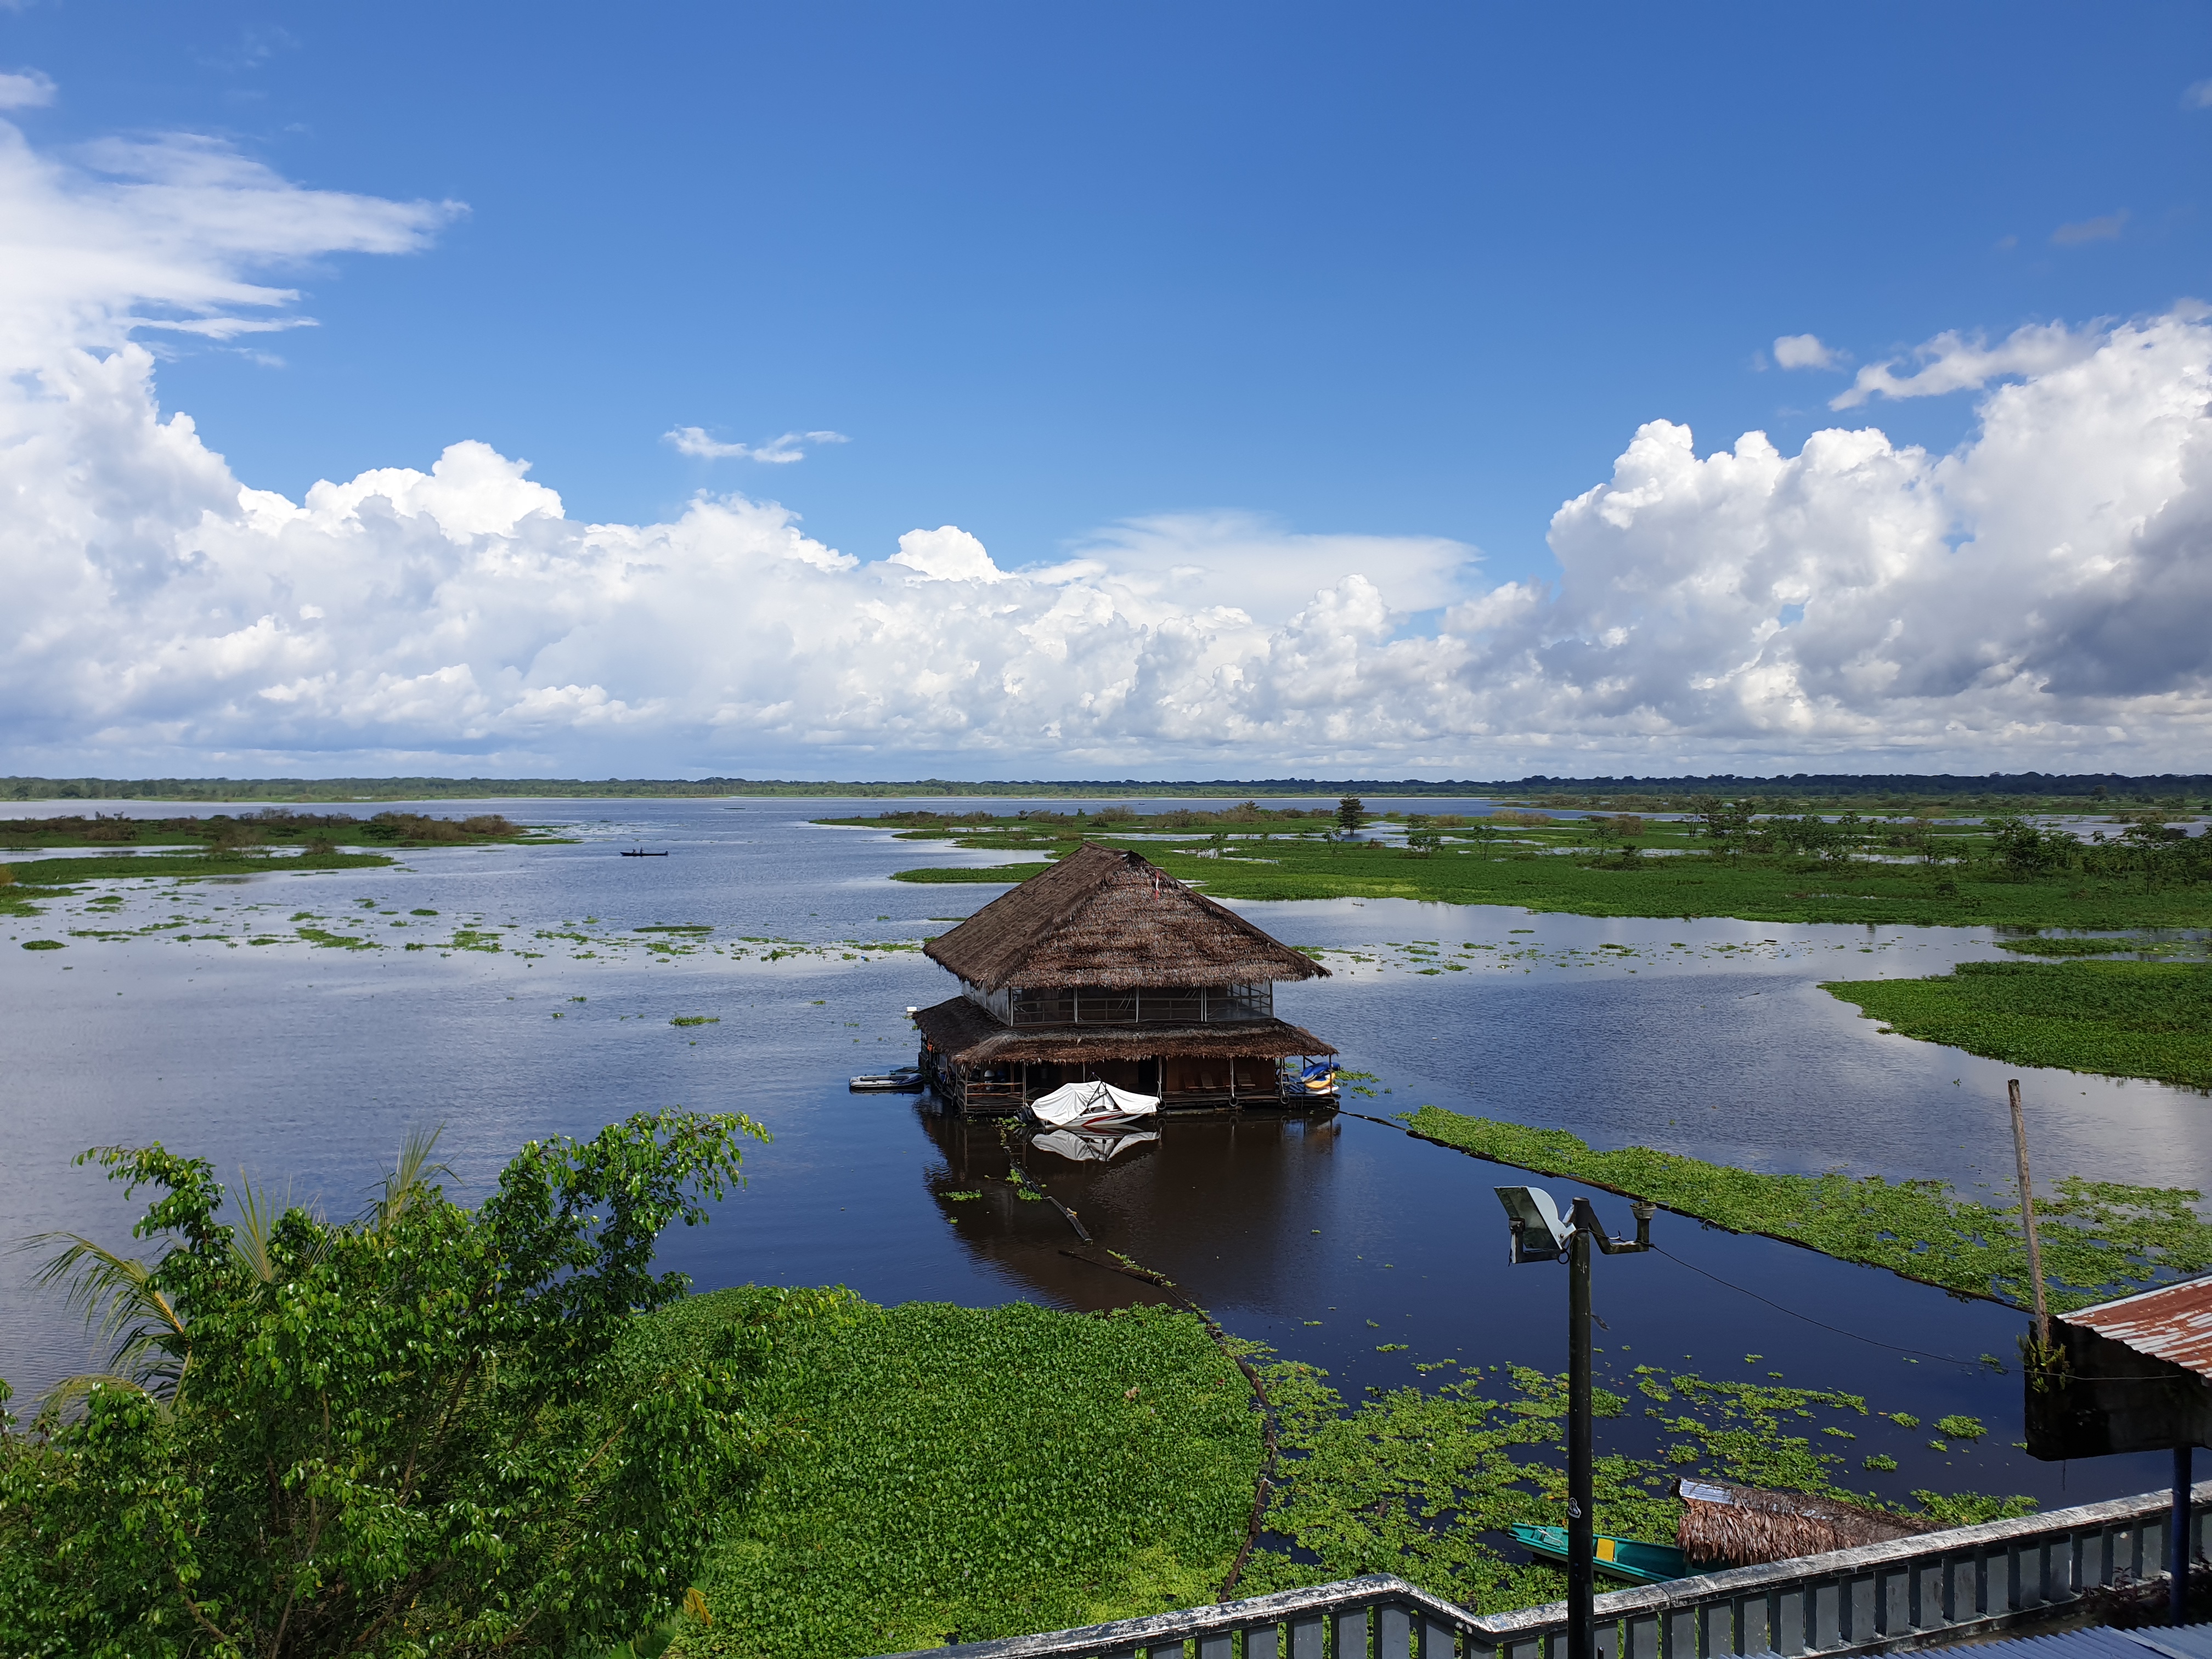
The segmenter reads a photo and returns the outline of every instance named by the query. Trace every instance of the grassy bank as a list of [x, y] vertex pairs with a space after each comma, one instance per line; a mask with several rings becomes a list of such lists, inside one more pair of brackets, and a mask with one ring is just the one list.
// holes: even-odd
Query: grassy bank
[[[1326, 839], [1317, 829], [1254, 820], [1237, 829], [1223, 822], [1178, 834], [1121, 818], [1054, 821], [1039, 818], [917, 823], [914, 815], [872, 821], [911, 839], [949, 839], [966, 850], [1065, 852], [1085, 839], [1129, 847], [1215, 896], [1257, 900], [1386, 897], [1606, 916], [1724, 916], [1754, 921], [2108, 929], [2212, 926], [2212, 880], [2170, 878], [2148, 853], [2140, 871], [2114, 853], [2098, 868], [2011, 868], [1991, 857], [1995, 839], [1978, 824], [1894, 825], [1896, 839], [1932, 850], [1936, 857], [1802, 856], [1753, 852], [1716, 856], [1686, 824], [1646, 820], [1633, 838], [1608, 827], [1528, 813], [1508, 823], [1445, 825], [1428, 849]], [[1026, 879], [1042, 866], [1012, 865], [962, 870], [933, 867], [898, 872], [900, 880], [994, 884]], [[1851, 844], [1879, 852], [1890, 829], [1875, 825]]]
[[1915, 979], [1827, 982], [1822, 988], [1909, 1037], [1949, 1045], [2010, 1063], [2153, 1079], [2212, 1090], [2212, 967], [2191, 963], [2086, 961], [2049, 964], [2013, 962], [1961, 963], [1949, 975]]
[[730, 1516], [697, 1581], [715, 1624], [687, 1631], [677, 1650], [685, 1655], [793, 1656], [867, 1655], [1073, 1625], [1212, 1601], [1243, 1539], [1259, 1465], [1261, 1425], [1244, 1379], [1191, 1316], [1146, 1308], [1101, 1317], [1063, 1314], [1019, 1303], [980, 1310], [928, 1303], [878, 1308], [841, 1291], [745, 1289], [696, 1297], [658, 1317], [660, 1340], [696, 1342], [731, 1320], [766, 1330], [773, 1354], [749, 1401], [762, 1477], [752, 1500]]
[[[1737, 1231], [1753, 1232], [1804, 1245], [1844, 1260], [1880, 1267], [1960, 1293], [2027, 1305], [2031, 1300], [2018, 1209], [1964, 1199], [1941, 1181], [1890, 1182], [1881, 1177], [1761, 1174], [1638, 1146], [1601, 1152], [1564, 1130], [1540, 1129], [1425, 1106], [1402, 1120], [1419, 1135], [1486, 1159], [1652, 1200], [1674, 1212]], [[2196, 1191], [2136, 1187], [2067, 1177], [2038, 1204], [2044, 1265], [2053, 1307], [2064, 1310], [2127, 1292], [2166, 1274], [2191, 1274], [2212, 1266], [2212, 1226], [2195, 1214]]]

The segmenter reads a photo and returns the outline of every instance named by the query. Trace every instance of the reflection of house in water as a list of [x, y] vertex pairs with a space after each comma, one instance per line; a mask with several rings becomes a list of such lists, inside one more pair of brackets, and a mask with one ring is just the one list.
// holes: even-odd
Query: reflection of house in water
[[1273, 1015], [1273, 982], [1327, 976], [1324, 968], [1132, 853], [1088, 843], [925, 946], [927, 954], [963, 980], [963, 994], [915, 1014], [931, 1081], [945, 1102], [966, 1111], [1010, 1112], [1066, 1083], [1096, 1079], [1162, 1098], [1163, 1108], [1334, 1105], [1333, 1046]]

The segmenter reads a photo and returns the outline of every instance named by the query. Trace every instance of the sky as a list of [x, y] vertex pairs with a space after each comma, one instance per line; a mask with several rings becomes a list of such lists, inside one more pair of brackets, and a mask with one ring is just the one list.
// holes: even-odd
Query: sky
[[20, 1], [0, 21], [0, 772], [68, 775], [364, 774], [1030, 777], [1512, 776], [1697, 771], [2203, 770], [2212, 720], [2212, 4], [1632, 8], [887, 5], [318, 9]]

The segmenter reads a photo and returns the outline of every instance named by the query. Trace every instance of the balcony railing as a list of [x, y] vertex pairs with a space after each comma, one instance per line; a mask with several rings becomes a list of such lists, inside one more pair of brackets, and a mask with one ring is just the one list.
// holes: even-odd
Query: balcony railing
[[1015, 990], [1010, 1001], [1012, 1022], [1015, 1026], [1096, 1024], [1194, 1024], [1264, 1020], [1273, 1018], [1273, 984], [1120, 988], [1085, 987]]
[[[2158, 1492], [1601, 1595], [1595, 1599], [1598, 1650], [1604, 1659], [1720, 1659], [1761, 1654], [1842, 1659], [1971, 1641], [1998, 1631], [2062, 1619], [2086, 1589], [2121, 1581], [2147, 1582], [2162, 1577], [2172, 1495]], [[1478, 1616], [1391, 1576], [1377, 1576], [1116, 1623], [928, 1650], [928, 1659], [1565, 1659], [1566, 1604]], [[2191, 1557], [2203, 1555], [2212, 1480], [2194, 1487], [2191, 1516]]]

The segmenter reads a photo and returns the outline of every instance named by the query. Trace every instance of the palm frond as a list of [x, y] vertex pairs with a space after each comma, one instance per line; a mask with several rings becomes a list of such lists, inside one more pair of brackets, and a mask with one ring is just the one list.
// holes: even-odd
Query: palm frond
[[152, 1270], [138, 1259], [122, 1257], [82, 1235], [54, 1231], [26, 1241], [25, 1249], [59, 1244], [63, 1247], [36, 1272], [33, 1281], [42, 1288], [64, 1287], [66, 1306], [81, 1315], [103, 1340], [114, 1342], [108, 1379], [138, 1388], [157, 1398], [170, 1399], [181, 1386], [190, 1358], [191, 1339], [184, 1322], [153, 1280]]
[[429, 1161], [442, 1133], [442, 1126], [428, 1129], [416, 1128], [407, 1133], [395, 1168], [384, 1178], [380, 1195], [363, 1217], [372, 1232], [381, 1235], [389, 1231], [410, 1206], [430, 1198], [437, 1192], [436, 1179], [453, 1175], [448, 1166]]

